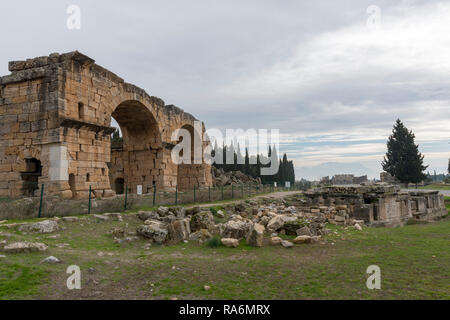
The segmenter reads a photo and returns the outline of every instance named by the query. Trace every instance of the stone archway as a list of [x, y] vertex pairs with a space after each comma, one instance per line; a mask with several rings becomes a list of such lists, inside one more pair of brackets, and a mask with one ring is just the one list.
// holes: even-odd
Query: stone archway
[[[119, 104], [110, 115], [116, 120], [120, 127], [123, 137], [123, 141], [122, 146], [116, 146], [111, 149], [111, 161], [109, 167], [109, 174], [111, 186], [115, 188], [117, 179], [122, 179], [123, 183], [131, 193], [136, 193], [137, 185], [141, 185], [145, 193], [152, 189], [154, 181], [158, 188], [162, 186], [162, 150], [161, 135], [158, 124], [155, 118], [148, 108], [139, 101], [132, 100], [128, 100]], [[116, 193], [123, 193], [123, 186], [116, 190]]]
[[[21, 178], [22, 163], [16, 164], [17, 155], [36, 151], [41, 156], [34, 156], [42, 162], [42, 174], [38, 179], [39, 183], [45, 183], [48, 194], [56, 194], [69, 199], [75, 192], [77, 198], [87, 198], [91, 188], [93, 197], [108, 197], [114, 195], [114, 178], [123, 178], [130, 191], [135, 193], [138, 185], [142, 185], [144, 192], [151, 191], [154, 182], [159, 190], [174, 190], [177, 184], [177, 165], [171, 161], [171, 151], [175, 145], [170, 136], [174, 130], [186, 124], [194, 125], [195, 117], [174, 105], [166, 105], [162, 99], [150, 95], [144, 90], [127, 82], [112, 72], [96, 64], [94, 60], [79, 52], [75, 51], [63, 54], [54, 54], [24, 61], [13, 61], [8, 65], [12, 74], [0, 78], [2, 89], [0, 93], [5, 99], [0, 99], [0, 107], [5, 107], [7, 101], [15, 101], [15, 110], [24, 110], [22, 115], [11, 115], [0, 119], [0, 127], [3, 134], [0, 138], [0, 196], [18, 196], [22, 194], [23, 182]], [[115, 118], [121, 127], [125, 141], [122, 147], [111, 152], [111, 117]], [[197, 178], [200, 185], [211, 184], [210, 165], [204, 165]], [[74, 177], [73, 182], [69, 184], [69, 175]], [[37, 110], [35, 106], [39, 106], [40, 114], [36, 117]], [[15, 139], [18, 134], [21, 138]]]

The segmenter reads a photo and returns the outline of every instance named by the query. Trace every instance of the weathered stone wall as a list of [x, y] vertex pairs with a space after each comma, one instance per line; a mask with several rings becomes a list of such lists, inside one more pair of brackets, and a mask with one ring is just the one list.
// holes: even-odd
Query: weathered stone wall
[[444, 202], [444, 197], [437, 191], [401, 192], [399, 186], [389, 186], [385, 185], [381, 186], [374, 185], [372, 186], [340, 186], [326, 187], [305, 193], [309, 205], [319, 205], [334, 206], [345, 205], [349, 210], [350, 217], [363, 220], [369, 224], [375, 225], [379, 224], [387, 226], [395, 226], [405, 224], [410, 218], [429, 220], [445, 216], [447, 213]]
[[[144, 190], [155, 183], [159, 190], [173, 190], [178, 182], [178, 166], [171, 161], [171, 149], [176, 142], [170, 140], [173, 131], [184, 126], [194, 126], [195, 117], [174, 106], [166, 106], [162, 100], [148, 95], [144, 90], [127, 83], [111, 72], [98, 65], [90, 58], [78, 52], [64, 53], [22, 61], [10, 62], [9, 67], [12, 75], [0, 77], [0, 196], [18, 197], [25, 194], [26, 185], [44, 183], [47, 191], [68, 198], [86, 198], [91, 185], [95, 197], [104, 197], [113, 195], [111, 184], [110, 170], [115, 175], [122, 169], [123, 178], [131, 191], [136, 192], [137, 185], [143, 185]], [[124, 139], [123, 150], [112, 158], [110, 136], [113, 130], [110, 125], [112, 116], [120, 124]], [[210, 166], [203, 164], [188, 171], [189, 183], [194, 180], [202, 186], [211, 184]], [[31, 160], [40, 162], [41, 169], [32, 171], [28, 168]], [[119, 162], [121, 168], [114, 167]], [[189, 175], [198, 175], [194, 179]]]
[[412, 217], [410, 206], [410, 200], [409, 195], [405, 194], [388, 194], [384, 195], [380, 195], [378, 202], [378, 217], [374, 218], [370, 223], [376, 223], [380, 222], [386, 224], [392, 224], [403, 223]]
[[356, 177], [352, 174], [338, 174], [330, 178], [329, 176], [328, 176], [321, 179], [320, 183], [324, 185], [332, 184], [333, 185], [346, 185], [359, 184], [363, 184], [368, 182], [367, 175], [358, 177]]

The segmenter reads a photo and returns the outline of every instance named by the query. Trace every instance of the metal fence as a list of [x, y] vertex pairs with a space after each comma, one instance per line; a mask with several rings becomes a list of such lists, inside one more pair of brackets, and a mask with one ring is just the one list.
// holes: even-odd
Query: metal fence
[[37, 196], [30, 198], [26, 198], [31, 201], [21, 201], [25, 198], [20, 199], [0, 199], [0, 211], [5, 212], [0, 214], [0, 219], [13, 218], [26, 218], [98, 213], [143, 209], [149, 209], [160, 206], [186, 205], [187, 204], [194, 205], [197, 203], [211, 203], [236, 199], [244, 199], [255, 196], [260, 195], [283, 191], [299, 191], [306, 190], [309, 186], [299, 183], [297, 183], [287, 188], [270, 185], [243, 184], [218, 187], [207, 187], [201, 188], [194, 186], [189, 190], [180, 191], [176, 187], [175, 191], [170, 191], [158, 190], [155, 186], [150, 193], [139, 195], [131, 191], [129, 187], [125, 186], [123, 195], [118, 195], [111, 198], [95, 198], [90, 185], [88, 199], [60, 199], [51, 195], [46, 195], [45, 185], [42, 184], [35, 194]]
[[[194, 186], [189, 190], [180, 191], [177, 187], [175, 191], [159, 191], [155, 186], [152, 191], [154, 192], [140, 195], [133, 194], [133, 207], [151, 207], [175, 205], [192, 204], [208, 202], [216, 202], [237, 199], [242, 199], [264, 194], [281, 191], [288, 191], [301, 190], [298, 185], [294, 185], [288, 188], [280, 187], [275, 187], [271, 185], [239, 184], [241, 185], [234, 185], [218, 187], [209, 187], [201, 188]], [[131, 194], [129, 188], [125, 186], [124, 205], [124, 210], [131, 209], [128, 203]]]

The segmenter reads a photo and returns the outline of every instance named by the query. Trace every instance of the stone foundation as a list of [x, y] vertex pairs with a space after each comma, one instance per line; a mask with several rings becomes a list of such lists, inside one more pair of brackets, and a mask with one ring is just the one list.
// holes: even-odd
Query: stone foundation
[[399, 186], [392, 186], [373, 185], [369, 186], [336, 186], [320, 188], [313, 191], [305, 192], [308, 205], [333, 207], [337, 208], [342, 207], [346, 210], [345, 214], [351, 219], [362, 220], [369, 225], [378, 225], [391, 226], [404, 225], [409, 219], [424, 220], [432, 220], [447, 215], [447, 210], [444, 203], [444, 196], [437, 191], [401, 192]]

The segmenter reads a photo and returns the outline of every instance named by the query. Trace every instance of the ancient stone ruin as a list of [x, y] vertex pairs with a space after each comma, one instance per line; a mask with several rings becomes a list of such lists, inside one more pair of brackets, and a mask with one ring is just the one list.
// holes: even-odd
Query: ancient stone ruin
[[326, 185], [330, 184], [335, 185], [344, 185], [359, 184], [368, 183], [368, 180], [367, 175], [362, 176], [358, 177], [353, 175], [354, 174], [337, 174], [331, 178], [328, 176], [321, 179], [321, 184], [326, 184]]
[[[127, 222], [114, 227], [109, 233], [114, 243], [121, 245], [136, 241], [145, 241], [144, 249], [148, 249], [152, 244], [167, 245], [190, 241], [217, 246], [219, 240], [224, 246], [235, 248], [245, 241], [247, 245], [258, 247], [274, 245], [291, 248], [297, 245], [334, 243], [333, 237], [339, 235], [338, 231], [327, 228], [327, 223], [344, 226], [341, 230], [363, 231], [367, 226], [375, 225], [394, 226], [402, 224], [410, 219], [433, 219], [446, 215], [447, 211], [441, 207], [442, 196], [433, 192], [415, 193], [402, 193], [397, 187], [387, 186], [370, 186], [366, 187], [333, 187], [306, 193], [307, 199], [300, 193], [287, 195], [283, 198], [265, 197], [225, 204], [219, 209], [215, 207], [161, 207], [151, 211], [141, 211], [124, 214], [116, 212], [78, 216], [53, 217], [47, 220], [35, 222], [15, 222], [7, 224], [6, 220], [0, 222], [3, 227], [29, 233], [49, 234], [71, 227], [65, 223], [104, 223], [110, 221]], [[3, 240], [0, 244], [0, 251], [8, 253], [42, 251], [47, 250], [47, 244], [19, 242], [13, 243]]]
[[[198, 186], [211, 185], [211, 169], [209, 164], [174, 164], [171, 160], [171, 150], [177, 142], [171, 140], [172, 131], [181, 128], [193, 132], [195, 118], [176, 106], [166, 105], [163, 100], [149, 95], [143, 90], [126, 82], [118, 76], [96, 64], [93, 59], [76, 51], [64, 54], [57, 53], [24, 61], [9, 62], [10, 75], [0, 77], [0, 196], [20, 197], [34, 195], [41, 184], [45, 184], [46, 192], [68, 198], [86, 198], [91, 185], [94, 197], [105, 197], [124, 192], [124, 185], [128, 186], [130, 192], [135, 193], [140, 184], [144, 193], [149, 192], [156, 186], [160, 190], [173, 190], [177, 186], [181, 190]], [[119, 123], [123, 136], [123, 145], [111, 151], [112, 117]]]
[[446, 215], [447, 213], [444, 202], [444, 196], [437, 191], [424, 191], [402, 192], [399, 186], [389, 185], [370, 185], [366, 186], [337, 186], [323, 187], [312, 191], [304, 192], [307, 199], [306, 205], [314, 207], [319, 212], [331, 212], [334, 216], [331, 220], [338, 224], [345, 224], [348, 219], [354, 219], [363, 221], [368, 225], [376, 225], [393, 226], [402, 225], [411, 219], [422, 220], [432, 220]]

